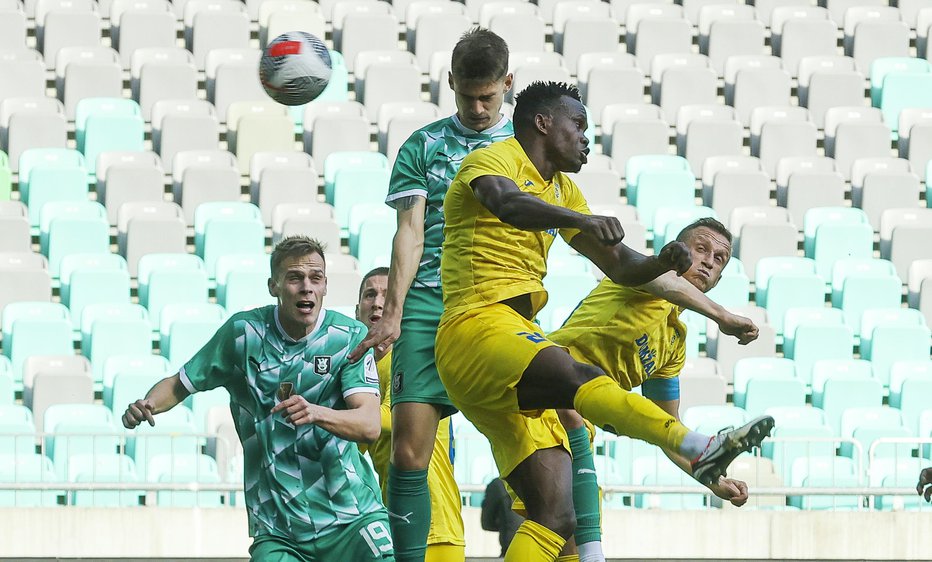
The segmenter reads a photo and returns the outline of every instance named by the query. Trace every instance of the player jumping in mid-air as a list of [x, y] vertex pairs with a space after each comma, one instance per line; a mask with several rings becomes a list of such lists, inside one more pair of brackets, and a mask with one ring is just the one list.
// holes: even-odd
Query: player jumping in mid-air
[[[686, 360], [686, 327], [679, 319], [682, 308], [654, 294], [664, 292], [664, 285], [675, 291], [673, 273], [668, 273], [641, 287], [628, 287], [616, 284], [606, 278], [581, 302], [561, 328], [547, 335], [549, 340], [566, 348], [575, 360], [596, 366], [613, 379], [626, 391], [641, 385], [643, 395], [679, 421], [679, 375]], [[732, 235], [718, 220], [704, 217], [683, 228], [677, 239], [688, 247], [692, 257], [692, 265], [681, 277], [705, 294], [718, 283], [732, 253]], [[725, 477], [713, 482], [705, 482], [717, 496], [737, 506], [743, 505], [748, 499], [747, 483]], [[685, 472], [692, 474], [691, 461], [672, 449], [664, 448], [666, 455]], [[697, 301], [706, 307], [705, 313], [714, 318], [725, 318], [725, 310], [716, 303]]]
[[[601, 428], [658, 444], [691, 460], [692, 473], [703, 483], [717, 482], [735, 456], [760, 442], [772, 426], [773, 418], [764, 417], [745, 427], [713, 438], [691, 431], [651, 401], [623, 389], [598, 367], [578, 362], [542, 335], [532, 320], [547, 301], [542, 279], [546, 272], [546, 253], [558, 233], [580, 253], [590, 258], [615, 283], [640, 286], [672, 270], [682, 275], [693, 265], [689, 250], [681, 241], [666, 245], [657, 256], [645, 257], [620, 243], [624, 233], [616, 218], [591, 215], [579, 189], [562, 172], [577, 172], [587, 160], [586, 113], [575, 88], [561, 84], [536, 82], [518, 95], [514, 116], [515, 137], [475, 151], [465, 159], [444, 201], [445, 227], [442, 267], [444, 310], [436, 337], [436, 367], [452, 401], [489, 439], [499, 471], [524, 502], [528, 516], [508, 550], [506, 560], [554, 560], [575, 528], [571, 482], [571, 466], [566, 435], [552, 408], [572, 408]], [[723, 331], [747, 342], [756, 337], [756, 327], [747, 319], [724, 312], [717, 320]], [[689, 281], [673, 276], [666, 291], [708, 300]]]
[[159, 382], [143, 398], [129, 405], [121, 420], [129, 430], [144, 422], [155, 425], [155, 416], [174, 407], [190, 394], [223, 386], [229, 391], [235, 426], [244, 449], [245, 495], [250, 534], [255, 539], [249, 551], [254, 562], [394, 561], [387, 516], [372, 469], [360, 454], [356, 442], [373, 442], [380, 433], [378, 381], [374, 357], [368, 352], [361, 362], [351, 363], [345, 357], [366, 335], [365, 325], [322, 306], [328, 283], [323, 249], [318, 242], [302, 236], [284, 238], [273, 250], [268, 288], [279, 303], [233, 314], [178, 373]]
[[[427, 474], [439, 420], [456, 412], [437, 374], [434, 349], [437, 328], [443, 308], [440, 268], [444, 223], [444, 198], [465, 156], [479, 148], [514, 136], [511, 122], [500, 112], [505, 94], [511, 89], [512, 76], [508, 71], [508, 46], [502, 38], [486, 29], [477, 28], [465, 33], [453, 49], [448, 81], [455, 94], [457, 113], [416, 131], [400, 148], [392, 173], [387, 203], [396, 209], [398, 228], [394, 239], [386, 300], [383, 317], [350, 358], [355, 361], [369, 347], [383, 352], [394, 343], [392, 358], [392, 447], [388, 481], [388, 507], [393, 516], [391, 520], [397, 558], [401, 562], [423, 562], [430, 519], [431, 502]], [[576, 542], [588, 542], [597, 555], [593, 560], [602, 560], [598, 522], [598, 489], [594, 478], [584, 478], [576, 487], [580, 502], [591, 513]], [[587, 450], [577, 452], [580, 459], [588, 458], [588, 469], [593, 468], [585, 429], [580, 427], [581, 437], [574, 442]]]
[[[461, 499], [453, 474], [452, 426], [449, 417], [440, 421], [428, 472], [428, 484], [431, 502], [431, 518], [425, 558], [426, 562], [461, 562], [465, 560], [464, 528], [461, 513]], [[376, 441], [368, 445], [367, 449], [379, 478], [384, 501], [387, 485], [389, 457], [391, 444], [390, 371], [392, 354], [390, 349], [375, 354], [382, 400], [380, 408], [382, 433]], [[370, 329], [382, 320], [385, 297], [387, 291], [389, 268], [381, 267], [372, 270], [363, 277], [356, 309], [356, 318]]]

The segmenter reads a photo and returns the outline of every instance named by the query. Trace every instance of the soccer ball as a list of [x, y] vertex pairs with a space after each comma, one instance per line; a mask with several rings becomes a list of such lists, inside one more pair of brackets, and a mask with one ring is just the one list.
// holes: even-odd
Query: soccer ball
[[259, 71], [260, 82], [270, 97], [282, 104], [292, 106], [302, 105], [316, 98], [326, 87], [331, 76], [331, 60], [328, 49], [320, 39], [309, 33], [298, 31], [292, 31], [280, 35], [267, 45], [260, 60]]

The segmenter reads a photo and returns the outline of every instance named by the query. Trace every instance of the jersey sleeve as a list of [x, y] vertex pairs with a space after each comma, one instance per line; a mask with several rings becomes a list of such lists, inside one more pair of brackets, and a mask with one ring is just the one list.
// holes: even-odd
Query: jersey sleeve
[[[563, 192], [565, 203], [565, 207], [581, 214], [590, 215], [592, 214], [589, 208], [586, 200], [578, 186], [570, 179], [565, 176], [565, 184], [563, 187]], [[577, 229], [562, 228], [560, 232], [561, 237], [568, 243], [581, 231]]]
[[685, 364], [685, 335], [677, 339], [676, 348], [673, 358], [656, 372], [648, 379], [642, 383], [642, 392], [644, 396], [652, 400], [665, 401], [678, 400], [680, 396], [679, 376]]
[[237, 356], [236, 345], [237, 337], [234, 316], [227, 320], [215, 333], [211, 338], [179, 371], [181, 381], [187, 390], [192, 393], [209, 390], [223, 386], [234, 376], [243, 373], [245, 367], [241, 364], [242, 358]]
[[[379, 395], [379, 377], [373, 352], [369, 349], [360, 361], [353, 363], [345, 360], [340, 372], [341, 391], [344, 398], [356, 393], [367, 393]], [[366, 335], [366, 330], [361, 330], [352, 340], [349, 345], [349, 349], [355, 348]]]
[[427, 198], [428, 194], [427, 183], [427, 176], [424, 163], [425, 159], [423, 152], [424, 143], [420, 140], [420, 135], [416, 132], [410, 136], [400, 148], [395, 160], [390, 178], [389, 188], [385, 203], [394, 208], [399, 199], [411, 196], [418, 196]]
[[497, 150], [492, 149], [494, 144], [489, 147], [477, 150], [469, 154], [464, 160], [457, 174], [457, 179], [470, 186], [476, 178], [484, 176], [502, 176], [513, 180], [518, 175], [515, 162], [506, 158]]

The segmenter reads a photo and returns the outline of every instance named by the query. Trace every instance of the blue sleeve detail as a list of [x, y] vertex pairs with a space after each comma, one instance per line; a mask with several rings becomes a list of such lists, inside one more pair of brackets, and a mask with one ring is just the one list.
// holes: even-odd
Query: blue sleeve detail
[[455, 444], [453, 430], [453, 425], [452, 419], [448, 426], [448, 435], [449, 441], [448, 454], [451, 465], [455, 464], [454, 463], [455, 455]]
[[645, 380], [642, 384], [642, 392], [643, 396], [649, 399], [660, 401], [668, 401], [680, 399], [680, 386], [678, 377], [672, 378], [652, 378]]

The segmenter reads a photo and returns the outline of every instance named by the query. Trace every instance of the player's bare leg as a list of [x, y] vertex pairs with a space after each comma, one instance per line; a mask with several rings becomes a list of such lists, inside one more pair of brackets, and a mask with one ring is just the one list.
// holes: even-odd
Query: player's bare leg
[[396, 559], [400, 562], [424, 560], [431, 516], [430, 497], [427, 481], [427, 474], [440, 418], [440, 411], [435, 405], [410, 402], [403, 402], [392, 405], [392, 442], [389, 472], [388, 500], [392, 532], [396, 547]]

